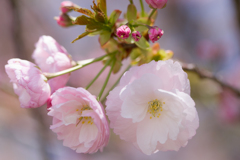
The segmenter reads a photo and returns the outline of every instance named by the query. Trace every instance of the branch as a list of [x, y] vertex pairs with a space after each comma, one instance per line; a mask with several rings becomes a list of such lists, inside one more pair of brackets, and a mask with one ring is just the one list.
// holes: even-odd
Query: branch
[[206, 70], [197, 68], [196, 65], [192, 64], [181, 63], [183, 70], [186, 71], [192, 72], [196, 73], [199, 77], [204, 79], [207, 78], [205, 79], [210, 79], [221, 85], [224, 88], [226, 88], [230, 90], [236, 94], [238, 96], [240, 96], [240, 90], [237, 89], [226, 83], [225, 83], [218, 78], [212, 73]]

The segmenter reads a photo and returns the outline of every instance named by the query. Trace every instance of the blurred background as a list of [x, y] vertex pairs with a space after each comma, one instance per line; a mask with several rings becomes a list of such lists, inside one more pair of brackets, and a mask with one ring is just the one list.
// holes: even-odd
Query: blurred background
[[[177, 152], [170, 151], [166, 152], [159, 152], [150, 156], [145, 155], [133, 147], [130, 143], [120, 140], [120, 138], [112, 132], [109, 143], [102, 153], [98, 152], [92, 155], [78, 154], [62, 145], [62, 141], [58, 141], [56, 135], [48, 128], [51, 124], [51, 118], [47, 116], [46, 106], [36, 109], [23, 109], [19, 107], [18, 99], [14, 93], [8, 78], [4, 70], [4, 66], [9, 58], [17, 58], [26, 59], [32, 61], [31, 55], [35, 47], [35, 44], [41, 35], [50, 35], [63, 45], [72, 56], [74, 60], [81, 60], [95, 57], [105, 54], [98, 43], [98, 37], [87, 37], [72, 44], [71, 41], [84, 31], [84, 26], [76, 26], [69, 28], [61, 28], [52, 17], [59, 16], [61, 0], [0, 0], [0, 160], [64, 160], [68, 159], [75, 160], [112, 160], [133, 159], [142, 160], [146, 159], [177, 160], [240, 160], [240, 98], [230, 91], [207, 79], [201, 79], [193, 73], [189, 73], [189, 77], [191, 81], [192, 95], [196, 103], [200, 121], [200, 125], [196, 135], [191, 139], [186, 147], [182, 148]], [[165, 9], [159, 10], [156, 25], [164, 30], [164, 35], [159, 41], [161, 48], [173, 50], [174, 54], [174, 58], [187, 63], [194, 63], [200, 67], [211, 71], [224, 81], [240, 89], [240, 0], [169, 0], [167, 7]], [[96, 63], [73, 73], [72, 74], [68, 85], [76, 87], [85, 87], [92, 78], [98, 73], [101, 63]], [[118, 9], [125, 12], [128, 4], [128, 0], [107, 0], [108, 12], [108, 16], [113, 10]], [[106, 72], [99, 79], [89, 90], [94, 94], [98, 94], [103, 83]], [[90, 0], [71, 0], [75, 3], [82, 7], [89, 8], [92, 3]], [[114, 83], [118, 75], [116, 75], [111, 78], [110, 86]], [[140, 8], [139, 0], [134, 0], [135, 5]], [[149, 7], [145, 4], [146, 11], [150, 11]], [[80, 15], [77, 13], [70, 14], [74, 16]]]

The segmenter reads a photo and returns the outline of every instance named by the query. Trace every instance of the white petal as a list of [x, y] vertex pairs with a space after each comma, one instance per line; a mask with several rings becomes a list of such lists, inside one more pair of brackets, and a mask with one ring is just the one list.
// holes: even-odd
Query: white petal
[[87, 123], [84, 123], [81, 128], [79, 137], [79, 141], [80, 143], [84, 143], [84, 147], [85, 146], [92, 141], [97, 137], [98, 131], [97, 126], [93, 123], [92, 125]]

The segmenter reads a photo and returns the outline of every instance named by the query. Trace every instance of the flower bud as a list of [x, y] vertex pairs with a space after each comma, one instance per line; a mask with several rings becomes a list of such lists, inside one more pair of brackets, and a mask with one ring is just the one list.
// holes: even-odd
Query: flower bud
[[146, 4], [147, 2], [151, 8], [156, 8], [160, 9], [164, 7], [166, 5], [167, 1], [168, 0], [146, 0]]
[[128, 38], [131, 32], [131, 30], [127, 25], [124, 25], [120, 26], [117, 30], [117, 35], [119, 38], [126, 39]]
[[63, 13], [58, 17], [55, 17], [56, 22], [57, 20], [58, 25], [62, 26], [63, 27], [68, 27], [73, 25], [72, 20], [67, 14]]
[[61, 8], [60, 8], [62, 12], [62, 13], [66, 13], [71, 11], [72, 9], [67, 8], [70, 7], [77, 7], [77, 5], [70, 1], [63, 1], [61, 4]]
[[156, 26], [152, 27], [149, 31], [149, 38], [152, 42], [153, 43], [162, 37], [162, 36], [164, 32], [164, 31]]
[[[33, 53], [32, 57], [43, 72], [45, 72], [52, 73], [61, 71], [72, 67], [70, 55], [68, 53], [65, 48], [60, 45], [56, 40], [49, 36], [41, 36], [36, 44], [36, 48]], [[70, 74], [66, 74], [50, 79], [48, 82], [51, 88], [52, 93], [56, 91], [58, 89], [64, 87], [68, 80], [69, 80]]]
[[132, 36], [135, 41], [139, 41], [140, 40], [142, 36], [139, 31], [134, 31], [132, 34]]

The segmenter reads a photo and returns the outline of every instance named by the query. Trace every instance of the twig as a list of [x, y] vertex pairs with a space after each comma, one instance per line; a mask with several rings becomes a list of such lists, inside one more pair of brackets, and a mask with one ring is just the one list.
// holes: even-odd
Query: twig
[[181, 63], [182, 67], [185, 71], [193, 72], [197, 74], [198, 76], [199, 74], [199, 77], [204, 79], [204, 78], [213, 80], [214, 81], [219, 84], [224, 88], [227, 88], [233, 92], [238, 96], [240, 96], [240, 90], [237, 89], [226, 83], [225, 83], [215, 76], [213, 73], [203, 69], [199, 69], [199, 68], [195, 66], [197, 65], [191, 64]]

